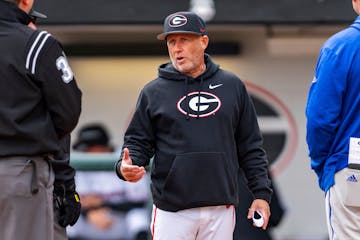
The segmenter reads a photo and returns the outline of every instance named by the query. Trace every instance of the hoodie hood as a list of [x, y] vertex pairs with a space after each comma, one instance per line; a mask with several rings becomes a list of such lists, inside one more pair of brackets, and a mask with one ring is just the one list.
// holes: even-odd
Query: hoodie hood
[[218, 70], [219, 69], [219, 65], [214, 63], [211, 58], [208, 54], [204, 55], [206, 67], [206, 71], [194, 79], [183, 74], [176, 70], [173, 66], [171, 62], [166, 63], [159, 66], [158, 71], [158, 76], [165, 79], [169, 80], [178, 81], [182, 81], [185, 79], [191, 79], [200, 81], [200, 79], [205, 81], [207, 79], [214, 75]]

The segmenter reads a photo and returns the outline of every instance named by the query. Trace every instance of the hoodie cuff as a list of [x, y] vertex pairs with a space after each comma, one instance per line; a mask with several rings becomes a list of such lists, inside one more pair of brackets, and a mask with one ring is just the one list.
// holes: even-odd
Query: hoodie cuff
[[271, 201], [272, 191], [264, 190], [260, 190], [262, 191], [258, 191], [254, 193], [255, 200], [256, 199], [261, 199], [266, 201], [270, 204]]
[[115, 167], [115, 171], [118, 177], [123, 180], [126, 181], [126, 180], [122, 175], [120, 171], [120, 168], [122, 160], [118, 160], [115, 164], [114, 169]]

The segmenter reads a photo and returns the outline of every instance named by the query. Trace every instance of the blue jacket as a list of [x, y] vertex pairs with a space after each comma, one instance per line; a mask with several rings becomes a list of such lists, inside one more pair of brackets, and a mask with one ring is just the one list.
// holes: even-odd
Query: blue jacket
[[334, 173], [348, 166], [348, 157], [350, 137], [360, 137], [360, 17], [357, 17], [353, 24], [346, 29], [339, 32], [328, 39], [321, 49], [317, 64], [313, 81], [310, 87], [306, 109], [307, 123], [307, 134], [306, 138], [309, 149], [309, 155], [311, 159], [311, 167], [316, 173], [318, 177], [320, 188], [326, 192], [334, 183]]

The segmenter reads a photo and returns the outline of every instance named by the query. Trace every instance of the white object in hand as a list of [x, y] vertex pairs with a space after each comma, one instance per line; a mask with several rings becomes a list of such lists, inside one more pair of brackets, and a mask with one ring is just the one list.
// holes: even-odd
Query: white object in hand
[[264, 219], [261, 213], [257, 211], [254, 211], [253, 214], [252, 218], [253, 222], [256, 227], [262, 227], [264, 223]]

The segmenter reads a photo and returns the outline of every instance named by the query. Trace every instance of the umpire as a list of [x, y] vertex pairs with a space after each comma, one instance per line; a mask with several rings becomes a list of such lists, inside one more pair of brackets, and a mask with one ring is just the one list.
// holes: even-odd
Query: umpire
[[34, 0], [0, 0], [0, 153], [0, 239], [54, 240], [54, 230], [53, 191], [56, 187], [56, 205], [59, 209], [59, 222], [63, 227], [75, 224], [80, 210], [80, 205], [73, 180], [74, 170], [69, 165], [69, 135], [78, 122], [81, 110], [81, 92], [78, 87], [61, 45], [49, 33], [32, 29], [27, 26], [31, 21], [30, 13]]

